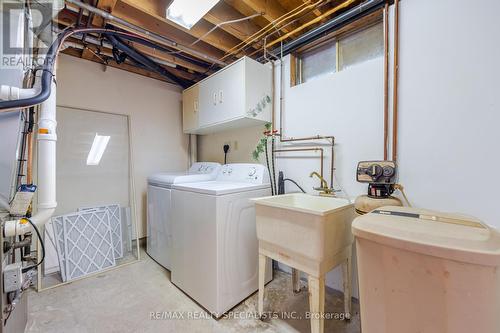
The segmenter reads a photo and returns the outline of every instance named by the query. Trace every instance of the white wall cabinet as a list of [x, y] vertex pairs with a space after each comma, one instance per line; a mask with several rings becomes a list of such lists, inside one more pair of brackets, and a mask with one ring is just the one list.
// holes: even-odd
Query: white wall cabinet
[[198, 128], [199, 118], [198, 116], [199, 112], [199, 85], [197, 84], [183, 91], [182, 95], [183, 103], [182, 110], [183, 108], [183, 130], [186, 134]]
[[183, 91], [183, 129], [185, 133], [200, 134], [207, 134], [217, 132], [222, 130], [253, 126], [271, 121], [272, 97], [272, 70], [270, 65], [263, 65], [248, 57], [244, 57], [191, 87]]

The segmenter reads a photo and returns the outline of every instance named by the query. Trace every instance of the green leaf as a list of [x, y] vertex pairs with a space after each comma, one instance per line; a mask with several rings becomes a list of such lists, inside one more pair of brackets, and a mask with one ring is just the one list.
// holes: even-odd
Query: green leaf
[[253, 154], [253, 159], [256, 161], [258, 161], [259, 157], [259, 153], [257, 151], [253, 151], [252, 156]]

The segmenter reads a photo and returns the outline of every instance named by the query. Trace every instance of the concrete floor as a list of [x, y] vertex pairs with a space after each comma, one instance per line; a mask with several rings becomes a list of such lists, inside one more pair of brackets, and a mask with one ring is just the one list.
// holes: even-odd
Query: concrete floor
[[[266, 286], [266, 296], [265, 311], [271, 311], [278, 316], [283, 312], [291, 313], [294, 318], [275, 318], [262, 321], [255, 318], [257, 297], [256, 293], [235, 308], [231, 313], [233, 317], [216, 320], [208, 316], [204, 310], [170, 282], [170, 273], [157, 264], [144, 254], [141, 261], [121, 268], [50, 290], [39, 293], [31, 291], [29, 295], [29, 317], [26, 332], [74, 333], [85, 332], [105, 333], [114, 332], [241, 332], [310, 332], [309, 320], [305, 318], [305, 313], [308, 309], [308, 296], [305, 287], [299, 295], [292, 292], [290, 275], [282, 272], [275, 272], [274, 280]], [[325, 332], [360, 333], [359, 305], [353, 301], [353, 317], [350, 322], [334, 319], [325, 321]], [[341, 313], [343, 309], [342, 293], [327, 289], [325, 311], [331, 313]], [[172, 317], [177, 315], [177, 319], [165, 319], [166, 312], [171, 312]]]

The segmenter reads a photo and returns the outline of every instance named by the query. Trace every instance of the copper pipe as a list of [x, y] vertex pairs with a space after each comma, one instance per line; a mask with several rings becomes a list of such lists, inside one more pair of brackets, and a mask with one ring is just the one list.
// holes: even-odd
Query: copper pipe
[[275, 65], [274, 61], [270, 61], [272, 68], [272, 83], [271, 90], [272, 100], [271, 111], [272, 115], [271, 124], [272, 128], [271, 129], [271, 133], [274, 133], [275, 129], [275, 118], [276, 114], [274, 97], [275, 95]]
[[297, 148], [285, 149], [281, 149], [273, 150], [274, 153], [289, 152], [311, 151], [320, 151], [320, 164], [321, 162], [320, 173], [321, 177], [323, 177], [324, 152], [323, 148], [317, 147], [313, 147], [315, 148]]
[[26, 183], [29, 184], [33, 184], [32, 177], [32, 173], [33, 153], [33, 133], [28, 133], [27, 138], [27, 164], [26, 179]]
[[393, 129], [392, 152], [392, 160], [396, 162], [397, 160], [397, 154], [398, 132], [398, 83], [399, 61], [399, 0], [395, 0], [394, 3], [395, 8], [394, 25], [394, 61], [393, 84]]
[[347, 7], [356, 1], [357, 0], [347, 0], [331, 9], [327, 11], [321, 15], [309, 21], [301, 26], [290, 32], [289, 32], [282, 36], [274, 40], [270, 43], [266, 45], [266, 47], [270, 47], [286, 39], [308, 27], [313, 24], [318, 23], [325, 18], [338, 11]]
[[285, 138], [281, 137], [280, 141], [283, 142], [304, 141], [313, 140], [327, 139], [332, 141], [333, 142], [335, 138], [333, 137], [335, 136], [322, 136], [318, 135], [316, 136], [305, 137], [293, 138], [295, 137]]
[[389, 140], [388, 136], [389, 118], [389, 104], [388, 106], [389, 98], [388, 94], [389, 86], [389, 4], [386, 2], [384, 10], [384, 160], [388, 160], [388, 148]]

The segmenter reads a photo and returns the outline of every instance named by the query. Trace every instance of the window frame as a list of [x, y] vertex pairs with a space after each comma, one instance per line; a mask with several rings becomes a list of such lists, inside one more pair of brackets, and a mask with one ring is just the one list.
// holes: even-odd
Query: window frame
[[301, 64], [302, 66], [301, 56], [329, 43], [335, 43], [336, 51], [336, 73], [340, 72], [340, 54], [339, 41], [344, 38], [368, 28], [383, 23], [383, 9], [379, 9], [340, 28], [322, 37], [318, 38], [307, 44], [299, 48], [290, 54], [290, 87], [296, 86], [303, 83]]

